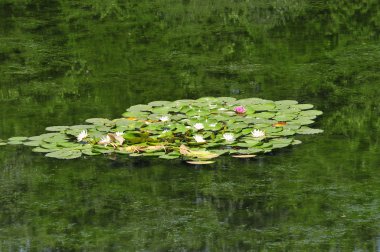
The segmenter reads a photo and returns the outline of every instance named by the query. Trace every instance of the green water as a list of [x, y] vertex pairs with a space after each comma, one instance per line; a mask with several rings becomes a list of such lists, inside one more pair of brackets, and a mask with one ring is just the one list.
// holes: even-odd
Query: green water
[[193, 167], [180, 162], [150, 159], [91, 157], [68, 161], [48, 159], [27, 147], [9, 146], [0, 148], [0, 251], [378, 251], [380, 247], [380, 147], [379, 143], [380, 49], [380, 3], [376, 0], [347, 1], [297, 0], [107, 0], [0, 0], [0, 138], [40, 135], [47, 126], [81, 124], [85, 119], [93, 117], [117, 118], [131, 105], [158, 100], [170, 100], [208, 96], [259, 97], [267, 99], [293, 99], [314, 105], [325, 112], [315, 127], [325, 129], [325, 134], [300, 138], [304, 144], [249, 161], [225, 157], [208, 167]]

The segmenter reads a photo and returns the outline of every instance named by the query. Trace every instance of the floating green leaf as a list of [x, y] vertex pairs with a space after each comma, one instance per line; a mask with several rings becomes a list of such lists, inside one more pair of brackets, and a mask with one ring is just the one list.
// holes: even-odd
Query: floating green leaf
[[74, 159], [79, 157], [83, 154], [80, 151], [76, 150], [57, 150], [59, 151], [50, 152], [45, 155], [46, 157], [50, 157], [60, 159]]
[[21, 141], [10, 141], [6, 144], [11, 145], [19, 145], [24, 143]]
[[298, 134], [316, 134], [321, 133], [324, 131], [320, 129], [315, 129], [304, 126], [305, 127], [302, 127], [299, 129], [297, 131]]
[[173, 155], [160, 155], [159, 158], [164, 159], [169, 159], [167, 160], [175, 159], [179, 158], [179, 156]]
[[310, 109], [314, 107], [312, 104], [295, 104], [297, 105], [293, 105], [292, 107], [297, 108], [301, 110], [306, 110]]
[[41, 142], [42, 141], [26, 141], [28, 142], [23, 142], [24, 145], [29, 146], [40, 146]]
[[[225, 154], [230, 154], [237, 158], [250, 158], [260, 153], [268, 153], [275, 149], [302, 143], [289, 137], [299, 134], [316, 134], [324, 131], [306, 126], [312, 124], [317, 116], [322, 114], [320, 110], [315, 110], [311, 104], [300, 104], [293, 100], [274, 101], [257, 98], [250, 98], [238, 100], [232, 97], [203, 97], [196, 100], [156, 101], [146, 104], [140, 104], [132, 106], [123, 114], [124, 118], [119, 118], [112, 120], [104, 118], [92, 118], [85, 120], [88, 124], [68, 126], [49, 126], [45, 130], [53, 132], [31, 137], [13, 137], [8, 140], [8, 144], [23, 144], [27, 146], [34, 146], [33, 152], [47, 153], [46, 156], [61, 159], [72, 159], [80, 157], [82, 154], [90, 156], [104, 154], [126, 154], [132, 157], [143, 156], [150, 156], [165, 159], [173, 159], [182, 158], [194, 164], [208, 164], [214, 162], [209, 160]], [[244, 106], [244, 112], [235, 112], [235, 107]], [[6, 145], [7, 143], [0, 141], [0, 145]]]
[[127, 109], [127, 111], [134, 112], [145, 111], [149, 111], [153, 108], [149, 105], [139, 104], [140, 105], [135, 105], [130, 107], [130, 108]]
[[33, 148], [32, 151], [34, 152], [38, 152], [45, 153], [52, 152], [60, 149], [55, 149], [51, 148], [53, 149], [48, 149], [40, 147], [35, 147], [37, 148]]
[[156, 107], [165, 106], [171, 104], [171, 102], [167, 101], [154, 101], [147, 104], [152, 107]]
[[49, 126], [51, 127], [47, 127], [46, 130], [49, 131], [55, 131], [59, 132], [65, 130], [69, 128], [69, 126]]
[[13, 142], [20, 142], [24, 141], [28, 139], [28, 137], [12, 137], [8, 139], [8, 141]]
[[87, 119], [86, 122], [91, 123], [96, 125], [100, 125], [111, 124], [112, 122], [111, 120], [104, 118], [89, 118], [91, 119]]

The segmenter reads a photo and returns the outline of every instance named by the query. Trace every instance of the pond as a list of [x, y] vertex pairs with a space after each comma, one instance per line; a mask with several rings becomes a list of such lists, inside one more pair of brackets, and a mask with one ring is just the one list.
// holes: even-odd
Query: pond
[[245, 98], [256, 97], [273, 100], [293, 100], [311, 104], [324, 112], [313, 127], [325, 130], [323, 134], [297, 137], [303, 144], [275, 151], [254, 159], [240, 160], [225, 156], [206, 166], [193, 166], [179, 160], [162, 160], [153, 158], [103, 155], [69, 160], [52, 159], [31, 151], [28, 146], [0, 146], [0, 251], [272, 251], [374, 251], [380, 249], [380, 137], [380, 108], [378, 104], [380, 93], [380, 2], [373, 0], [364, 0], [357, 2], [341, 1], [271, 0], [267, 1], [219, 0], [184, 0], [180, 1], [146, 0], [75, 1], [71, 0], [1, 0], [0, 5], [0, 138], [40, 135], [51, 125], [77, 125], [92, 117], [119, 118], [128, 107], [157, 100], [195, 99], [207, 96]]

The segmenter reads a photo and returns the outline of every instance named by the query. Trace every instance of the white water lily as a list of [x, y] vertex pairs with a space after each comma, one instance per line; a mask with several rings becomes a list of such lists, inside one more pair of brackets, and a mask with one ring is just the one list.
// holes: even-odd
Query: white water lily
[[234, 135], [231, 133], [225, 133], [224, 135], [223, 133], [223, 138], [228, 142], [233, 142], [235, 139]]
[[111, 138], [107, 135], [103, 137], [102, 137], [98, 143], [99, 144], [107, 146], [107, 145], [111, 143]]
[[193, 137], [196, 142], [199, 143], [203, 143], [207, 141], [203, 138], [203, 136], [202, 135], [194, 135]]
[[216, 127], [216, 123], [212, 123], [214, 124], [209, 124], [210, 127]]
[[197, 130], [200, 130], [204, 128], [204, 125], [201, 123], [198, 123], [194, 124], [194, 128]]
[[256, 138], [266, 137], [265, 136], [265, 132], [261, 130], [253, 129], [255, 130], [251, 131], [252, 136]]
[[160, 121], [165, 122], [169, 121], [170, 120], [169, 116], [163, 116], [159, 118]]
[[84, 131], [81, 131], [77, 137], [77, 141], [80, 142], [85, 138], [89, 135], [88, 134], [87, 130], [82, 130]]
[[118, 136], [123, 136], [124, 132], [119, 132], [119, 131], [115, 133], [117, 137]]
[[164, 134], [169, 132], [169, 130], [163, 130], [161, 134]]

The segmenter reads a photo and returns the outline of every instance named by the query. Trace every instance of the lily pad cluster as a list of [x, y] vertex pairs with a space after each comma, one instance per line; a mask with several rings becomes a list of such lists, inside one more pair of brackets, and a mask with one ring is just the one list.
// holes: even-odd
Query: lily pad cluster
[[196, 164], [213, 163], [212, 159], [224, 154], [229, 154], [236, 158], [250, 158], [261, 153], [267, 153], [273, 150], [302, 143], [293, 137], [298, 134], [316, 134], [324, 131], [309, 127], [322, 112], [314, 109], [312, 104], [300, 104], [294, 100], [273, 101], [257, 98], [251, 98], [238, 100], [231, 97], [204, 97], [196, 100], [154, 101], [147, 104], [134, 105], [127, 109], [122, 118], [111, 120], [104, 118], [91, 118], [86, 120], [87, 124], [70, 126], [52, 126], [46, 128], [47, 133], [38, 136], [26, 137], [14, 137], [0, 143], [0, 145], [11, 144], [21, 144], [34, 147], [32, 151], [45, 153], [47, 157], [62, 159], [71, 159], [78, 158], [84, 155], [95, 155], [115, 153], [133, 156], [152, 156], [164, 159], [172, 159], [181, 158], [191, 163]]

